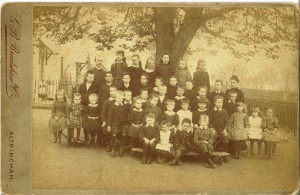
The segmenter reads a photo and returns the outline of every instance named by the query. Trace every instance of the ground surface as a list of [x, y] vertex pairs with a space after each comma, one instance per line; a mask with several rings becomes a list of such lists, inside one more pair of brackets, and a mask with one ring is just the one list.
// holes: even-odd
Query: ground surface
[[170, 191], [177, 190], [190, 191], [209, 190], [292, 190], [296, 188], [297, 182], [298, 152], [297, 141], [293, 139], [280, 143], [278, 147], [278, 155], [271, 160], [263, 156], [251, 156], [246, 153], [243, 154], [243, 159], [238, 160], [234, 159], [230, 159], [230, 163], [219, 166], [214, 170], [206, 168], [198, 161], [194, 159], [183, 159], [184, 164], [180, 167], [176, 166], [175, 167], [153, 163], [150, 165], [142, 165], [138, 157], [133, 157], [128, 154], [123, 157], [119, 157], [113, 158], [102, 148], [97, 145], [90, 147], [66, 147], [66, 139], [63, 139], [61, 145], [52, 143], [52, 135], [49, 134], [47, 126], [48, 120], [50, 116], [50, 110], [38, 109], [33, 109], [32, 156], [32, 185], [33, 189], [62, 189], [121, 190], [166, 190]]

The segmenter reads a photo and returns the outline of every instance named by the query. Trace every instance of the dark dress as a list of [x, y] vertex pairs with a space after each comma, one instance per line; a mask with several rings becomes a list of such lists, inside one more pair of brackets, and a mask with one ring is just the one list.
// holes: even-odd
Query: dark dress
[[128, 135], [129, 137], [138, 138], [139, 136], [139, 132], [144, 122], [144, 117], [145, 119], [144, 112], [141, 108], [141, 110], [138, 110], [134, 108], [132, 108], [129, 113], [129, 121], [130, 125], [128, 131]]
[[197, 93], [193, 90], [186, 90], [185, 89], [184, 96], [190, 100], [190, 102], [194, 100], [197, 96]]
[[78, 93], [79, 92], [81, 94], [82, 98], [81, 104], [85, 106], [87, 106], [89, 103], [89, 99], [88, 99], [90, 94], [94, 93], [98, 95], [99, 90], [99, 86], [94, 82], [93, 81], [89, 88], [88, 91], [86, 85], [86, 81], [82, 83], [79, 87]]
[[145, 69], [144, 74], [145, 72], [148, 76], [148, 82], [149, 88], [153, 89], [151, 88], [153, 88], [155, 83], [155, 79], [158, 75], [157, 70]]
[[105, 76], [107, 71], [102, 69], [103, 68], [97, 69], [97, 67], [93, 67], [93, 68], [89, 70], [93, 71], [94, 75], [94, 82], [99, 86], [100, 86], [105, 83]]
[[[101, 115], [100, 107], [98, 106], [93, 107], [89, 105], [85, 107], [84, 106], [83, 113], [83, 121], [82, 125], [84, 129], [88, 129], [92, 131], [97, 131], [100, 126], [100, 113]], [[87, 117], [98, 117], [95, 119], [91, 119]]]
[[176, 131], [174, 142], [173, 146], [175, 150], [180, 150], [183, 152], [181, 153], [186, 153], [190, 152], [193, 146], [193, 139], [194, 137], [192, 132], [190, 130], [189, 132], [187, 131], [177, 130], [179, 131]]
[[128, 71], [130, 75], [131, 80], [130, 81], [130, 85], [133, 86], [132, 92], [133, 96], [134, 97], [139, 94], [139, 88], [140, 78], [144, 71], [141, 66], [136, 67], [134, 66], [130, 66], [129, 68], [128, 66]]
[[170, 82], [170, 77], [174, 74], [174, 70], [172, 65], [170, 64], [159, 64], [157, 67], [157, 72], [158, 76], [162, 77], [164, 83], [167, 84]]
[[[268, 117], [264, 116], [263, 118], [262, 116], [262, 121], [263, 139], [267, 142], [277, 142], [283, 139], [283, 137], [280, 132], [279, 130], [278, 132], [279, 124], [278, 119], [275, 117]], [[274, 130], [277, 129], [277, 131]]]
[[169, 122], [170, 123], [170, 127], [171, 126], [175, 125], [176, 128], [179, 124], [179, 119], [178, 115], [174, 112], [174, 114], [172, 115], [170, 115], [165, 112], [163, 113], [162, 113], [160, 118], [160, 122], [165, 120]]
[[[66, 101], [62, 100], [63, 101], [59, 101], [55, 100], [52, 106], [51, 113], [52, 116], [50, 118], [48, 124], [50, 133], [61, 131], [67, 127], [68, 108]], [[58, 120], [54, 119], [54, 117], [58, 117], [59, 118]]]
[[229, 100], [230, 101], [225, 102], [223, 107], [225, 107], [223, 108], [227, 111], [229, 118], [230, 118], [233, 113], [237, 111], [237, 107], [236, 103], [234, 103]]
[[76, 104], [72, 103], [73, 104], [69, 105], [69, 122], [68, 127], [71, 128], [81, 128], [82, 124], [82, 118], [84, 106], [80, 104]]
[[166, 96], [173, 99], [177, 94], [176, 89], [177, 91], [177, 86], [173, 86], [169, 84], [168, 86], [167, 84], [167, 91]]
[[208, 90], [206, 91], [209, 92], [210, 90], [210, 81], [208, 72], [197, 71], [195, 72], [194, 73], [193, 79], [194, 83], [194, 88], [197, 92], [199, 88], [199, 87], [203, 85], [205, 85], [206, 86]]
[[161, 110], [162, 112], [166, 111], [166, 101], [169, 99], [166, 95], [164, 98], [161, 102], [160, 97], [159, 95], [158, 104], [157, 105]]
[[154, 114], [156, 118], [155, 119], [156, 122], [158, 122], [158, 118], [160, 118], [161, 114], [161, 110], [160, 108], [156, 106], [152, 106], [149, 102], [147, 102], [145, 108], [145, 115], [150, 114], [148, 113], [152, 113]]
[[115, 82], [113, 82], [116, 87], [119, 88], [122, 86], [122, 77], [124, 72], [127, 72], [128, 67], [127, 66], [126, 62], [118, 62], [116, 61], [115, 63], [111, 65], [111, 71], [113, 75], [114, 81]]
[[180, 110], [181, 108], [181, 100], [185, 98], [185, 96], [179, 97], [180, 96], [175, 96], [173, 100], [175, 101], [175, 106], [174, 111], [176, 112]]

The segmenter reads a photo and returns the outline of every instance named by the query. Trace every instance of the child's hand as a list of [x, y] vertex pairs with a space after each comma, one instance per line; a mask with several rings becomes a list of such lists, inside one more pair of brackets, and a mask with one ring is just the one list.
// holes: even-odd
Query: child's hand
[[228, 134], [227, 130], [225, 128], [222, 133], [224, 136], [227, 136]]
[[105, 127], [106, 123], [107, 122], [103, 122], [102, 125], [102, 127]]
[[149, 144], [149, 140], [146, 138], [144, 138], [144, 142], [147, 144]]
[[154, 144], [155, 140], [153, 139], [149, 141], [149, 144], [152, 145]]
[[109, 132], [111, 132], [111, 127], [109, 125], [107, 128], [107, 132], [111, 133]]

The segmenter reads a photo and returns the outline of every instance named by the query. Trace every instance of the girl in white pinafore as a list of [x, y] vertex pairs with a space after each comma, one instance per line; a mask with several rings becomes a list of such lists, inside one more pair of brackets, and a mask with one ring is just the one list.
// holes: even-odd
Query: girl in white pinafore
[[250, 154], [253, 155], [255, 154], [253, 152], [254, 142], [257, 142], [258, 146], [258, 155], [260, 155], [262, 140], [262, 118], [259, 116], [261, 113], [260, 109], [257, 107], [253, 107], [251, 110], [251, 116], [249, 116], [249, 122], [250, 126], [248, 129], [248, 137], [250, 141]]
[[161, 128], [158, 142], [155, 148], [156, 149], [157, 157], [157, 162], [162, 164], [165, 163], [167, 156], [170, 156], [170, 149], [172, 145], [174, 136], [174, 130], [170, 130], [170, 123], [167, 121], [165, 120], [161, 122]]

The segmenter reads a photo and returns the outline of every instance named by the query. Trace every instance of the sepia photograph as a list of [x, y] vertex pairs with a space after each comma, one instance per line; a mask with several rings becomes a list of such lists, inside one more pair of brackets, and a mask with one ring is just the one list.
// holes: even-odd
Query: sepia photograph
[[31, 188], [37, 190], [94, 190], [99, 192], [138, 193], [194, 193], [203, 191], [218, 192], [242, 191], [261, 192], [272, 191], [288, 195], [298, 189], [298, 157], [299, 45], [299, 7], [292, 4], [271, 4], [163, 3], [159, 4], [127, 3], [80, 4], [32, 5], [32, 43], [26, 46], [32, 47], [32, 61], [31, 76], [26, 77], [31, 85], [32, 124], [31, 141]]

